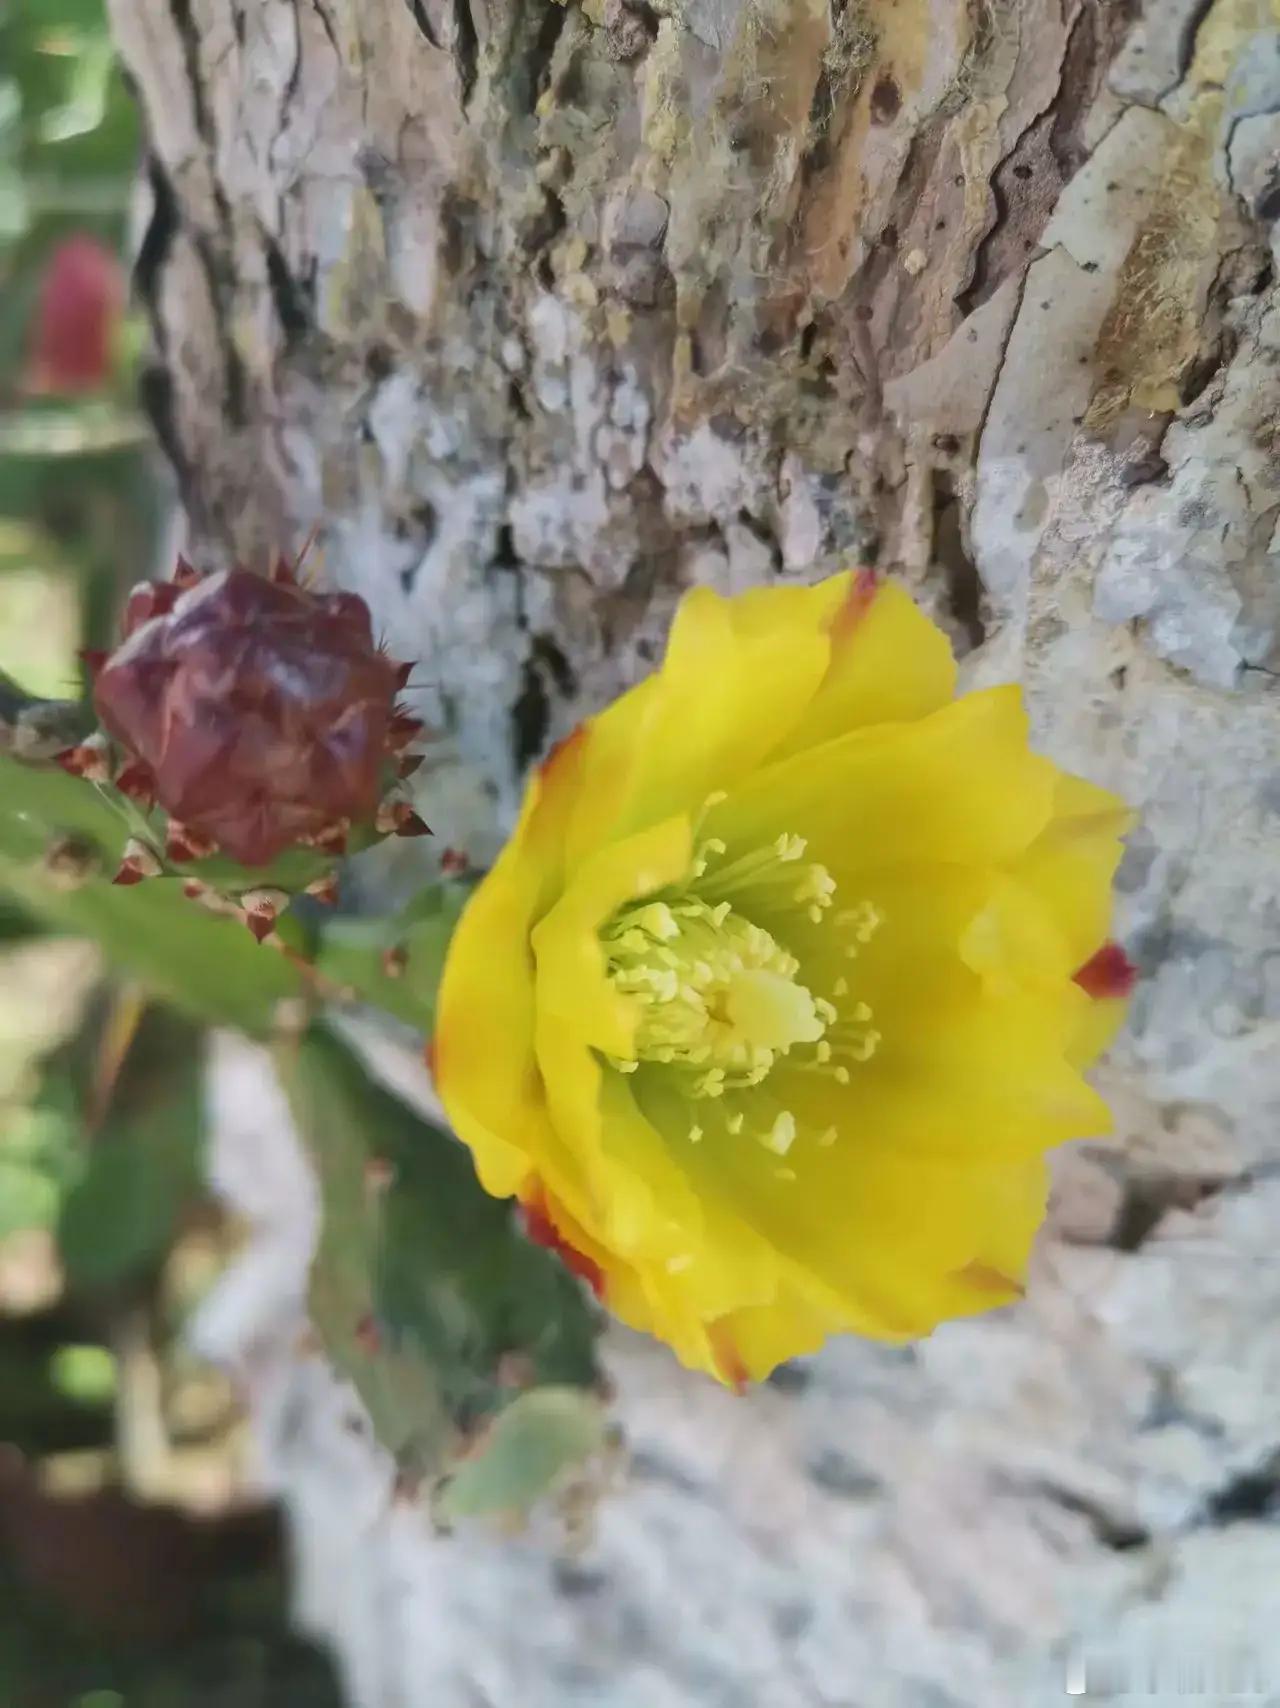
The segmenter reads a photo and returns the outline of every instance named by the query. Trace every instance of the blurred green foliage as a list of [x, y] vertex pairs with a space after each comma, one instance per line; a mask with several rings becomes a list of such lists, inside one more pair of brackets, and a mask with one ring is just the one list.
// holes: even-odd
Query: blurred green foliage
[[[112, 1345], [123, 1314], [153, 1311], [186, 1231], [202, 1214], [204, 1031], [217, 1024], [273, 1041], [278, 1068], [320, 1185], [323, 1218], [311, 1289], [312, 1315], [327, 1355], [352, 1382], [407, 1485], [428, 1491], [442, 1520], [521, 1510], [599, 1451], [607, 1438], [594, 1361], [595, 1313], [559, 1261], [524, 1240], [509, 1207], [483, 1194], [465, 1150], [380, 1085], [323, 1018], [327, 1005], [360, 999], [418, 1034], [430, 1034], [440, 965], [468, 886], [434, 883], [394, 916], [331, 914], [302, 897], [276, 924], [283, 949], [258, 946], [241, 924], [187, 901], [173, 876], [126, 887], [111, 883], [128, 837], [156, 838], [156, 827], [137, 806], [50, 766], [47, 757], [94, 722], [77, 651], [111, 644], [126, 589], [157, 570], [172, 495], [134, 397], [142, 338], [137, 317], [116, 327], [99, 383], [52, 393], [32, 360], [37, 321], [46, 325], [52, 258], [86, 236], [124, 256], [141, 163], [137, 118], [111, 50], [102, 0], [12, 0], [0, 17], [0, 954], [0, 1249], [33, 1233], [52, 1241], [61, 1289], [55, 1342], [25, 1345], [0, 1335], [1, 1440], [68, 1445], [111, 1430], [112, 1406], [130, 1406], [130, 1380]], [[296, 892], [323, 868], [318, 856], [293, 850], [283, 871], [243, 875], [215, 857], [192, 872], [231, 891], [278, 882]], [[4, 1030], [24, 1018], [21, 983], [37, 975], [35, 1001], [48, 1011], [6, 1054]], [[0, 1615], [0, 1704], [22, 1701], [4, 1686], [10, 1629]], [[15, 1499], [0, 1459], [0, 1542]], [[58, 959], [79, 939], [97, 955]], [[69, 985], [50, 1001], [49, 972]]]
[[[108, 642], [124, 590], [154, 567], [171, 507], [170, 484], [135, 398], [143, 327], [136, 311], [113, 326], [101, 385], [60, 395], [34, 380], [38, 314], [59, 247], [88, 237], [122, 258], [137, 235], [141, 126], [110, 42], [104, 0], [5, 0], [0, 6], [0, 758], [0, 1705], [20, 1708], [340, 1708], [331, 1668], [310, 1646], [288, 1635], [282, 1548], [273, 1517], [239, 1508], [193, 1520], [174, 1508], [154, 1508], [110, 1486], [121, 1465], [117, 1418], [138, 1402], [115, 1352], [121, 1322], [152, 1319], [163, 1392], [181, 1396], [186, 1364], [174, 1335], [173, 1267], [190, 1218], [209, 1220], [200, 1178], [202, 1026], [211, 1018], [261, 1029], [279, 996], [298, 989], [290, 966], [169, 895], [112, 890], [101, 872], [78, 890], [47, 856], [85, 845], [98, 863], [117, 855], [127, 829], [90, 787], [4, 758], [6, 727], [56, 736], [85, 722], [84, 712], [30, 704], [30, 695], [75, 701], [87, 692], [76, 649]], [[92, 1480], [73, 1498], [44, 1490], [42, 1470], [70, 1456]]]
[[[432, 1476], [512, 1399], [512, 1389], [543, 1383], [591, 1385], [594, 1380], [593, 1323], [576, 1284], [557, 1260], [518, 1235], [508, 1204], [491, 1199], [478, 1187], [469, 1154], [374, 1081], [341, 1040], [321, 1027], [278, 1050], [283, 1080], [320, 1183], [323, 1219], [311, 1284], [311, 1314], [331, 1358], [361, 1393], [380, 1440], [409, 1477]], [[599, 1443], [599, 1422], [594, 1433], [579, 1431], [575, 1444], [586, 1452]], [[558, 1443], [565, 1435], [560, 1415], [543, 1421]], [[582, 1410], [598, 1418], [599, 1404], [582, 1393]], [[494, 1498], [493, 1507], [521, 1504]], [[478, 1463], [471, 1481], [483, 1482]]]
[[134, 404], [138, 327], [126, 319], [118, 328], [114, 366], [98, 392], [64, 398], [32, 395], [27, 378], [40, 287], [58, 245], [72, 236], [91, 236], [119, 255], [124, 252], [139, 163], [138, 117], [113, 54], [102, 0], [11, 0], [0, 14], [0, 424], [0, 667], [33, 692], [67, 695], [77, 692], [76, 644], [98, 645], [107, 633], [119, 592], [152, 562], [167, 503], [145, 425]]

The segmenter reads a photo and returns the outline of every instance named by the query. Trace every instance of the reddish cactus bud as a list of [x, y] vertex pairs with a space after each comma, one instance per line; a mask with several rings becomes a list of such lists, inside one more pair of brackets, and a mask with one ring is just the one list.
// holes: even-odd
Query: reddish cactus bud
[[393, 979], [400, 979], [403, 975], [408, 963], [408, 955], [406, 950], [403, 946], [397, 945], [383, 951], [381, 958], [382, 969], [386, 977]]
[[339, 899], [339, 885], [335, 874], [327, 874], [306, 886], [305, 893], [323, 906], [336, 906]]
[[442, 853], [440, 859], [440, 869], [443, 876], [455, 876], [467, 872], [470, 863], [467, 856], [463, 851], [453, 848], [445, 848]]
[[399, 670], [373, 646], [369, 614], [364, 602], [351, 594], [317, 595], [236, 569], [211, 576], [185, 589], [182, 565], [174, 582], [134, 591], [128, 638], [105, 662], [95, 684], [95, 703], [105, 728], [154, 773], [156, 799], [186, 830], [248, 867], [267, 865], [290, 845], [307, 844], [332, 853], [343, 852], [350, 823], [373, 819], [393, 717]]

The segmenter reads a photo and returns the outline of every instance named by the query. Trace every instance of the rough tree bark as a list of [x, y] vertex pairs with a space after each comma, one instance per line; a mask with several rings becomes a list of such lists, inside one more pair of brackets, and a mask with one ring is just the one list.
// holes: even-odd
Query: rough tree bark
[[496, 843], [529, 760], [653, 661], [679, 589], [809, 576], [848, 553], [898, 574], [955, 635], [973, 679], [1021, 678], [1053, 756], [1127, 793], [1144, 813], [1122, 873], [1123, 927], [1147, 977], [1105, 1079], [1120, 1111], [1118, 1148], [1067, 1155], [1027, 1304], [895, 1355], [847, 1342], [741, 1403], [681, 1374], [659, 1349], [620, 1339], [614, 1357], [636, 1461], [628, 1491], [604, 1503], [594, 1550], [570, 1568], [539, 1540], [429, 1539], [413, 1514], [387, 1509], [387, 1466], [343, 1428], [350, 1404], [295, 1348], [307, 1198], [282, 1127], [268, 1123], [278, 1192], [228, 1129], [222, 1175], [263, 1224], [253, 1264], [206, 1322], [208, 1339], [242, 1361], [269, 1465], [295, 1517], [302, 1615], [334, 1635], [359, 1706], [508, 1704], [1009, 1705], [1058, 1700], [1073, 1656], [1254, 1658], [1280, 1691], [1280, 1652], [1264, 1604], [1280, 1565], [1276, 1530], [1280, 1163], [1280, 610], [1279, 294], [1271, 225], [1280, 212], [1280, 14], [1263, 0], [302, 0], [112, 0], [115, 29], [148, 116], [153, 200], [137, 271], [157, 343], [145, 392], [176, 469], [201, 559], [262, 552], [321, 528], [328, 573], [367, 594], [398, 655], [425, 660], [422, 708], [441, 734], [425, 785], [433, 822], [483, 857]]

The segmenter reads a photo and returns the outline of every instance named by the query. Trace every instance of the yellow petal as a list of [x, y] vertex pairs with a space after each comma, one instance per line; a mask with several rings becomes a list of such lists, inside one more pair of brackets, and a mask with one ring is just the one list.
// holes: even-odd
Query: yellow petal
[[818, 1312], [837, 1315], [846, 1326], [883, 1339], [925, 1332], [943, 1319], [991, 1307], [993, 1270], [1004, 1274], [1014, 1292], [1044, 1207], [1044, 1172], [1041, 1164], [984, 1164], [979, 1160], [927, 1161], [849, 1136], [832, 1148], [797, 1144], [787, 1158], [795, 1178], [782, 1183], [751, 1141], [721, 1148], [716, 1161], [717, 1188], [747, 1224], [778, 1249], [786, 1278]]
[[459, 1135], [473, 1152], [481, 1182], [495, 1196], [517, 1192], [540, 1152], [556, 1148], [534, 1055], [535, 971], [530, 942], [531, 927], [555, 896], [562, 869], [563, 829], [576, 789], [587, 738], [585, 727], [561, 744], [543, 764], [528, 787], [517, 828], [491, 872], [471, 896], [452, 938], [441, 983], [431, 1057], [438, 1089]]
[[1055, 767], [1030, 751], [1020, 692], [1011, 686], [972, 694], [915, 723], [877, 726], [860, 730], [754, 773], [708, 815], [708, 829], [738, 848], [770, 842], [781, 828], [808, 838], [811, 853], [841, 879], [868, 866], [888, 866], [897, 862], [1002, 863], [1022, 855], [1049, 822], [1057, 777]]
[[613, 1057], [632, 1057], [637, 1011], [634, 1001], [620, 995], [609, 980], [599, 933], [620, 906], [683, 880], [688, 874], [693, 854], [692, 829], [687, 816], [679, 814], [620, 841], [605, 844], [575, 867], [568, 887], [533, 930], [532, 939], [536, 963], [539, 1014]]
[[832, 628], [832, 650], [828, 671], [806, 713], [779, 753], [794, 754], [868, 725], [918, 720], [950, 703], [955, 691], [956, 668], [949, 642], [902, 588], [889, 582], [864, 592], [863, 585], [842, 579], [844, 597]]
[[662, 669], [654, 678], [620, 700], [598, 722], [589, 775], [577, 804], [570, 834], [570, 859], [581, 859], [607, 837], [621, 837], [679, 811], [696, 813], [709, 793], [729, 787], [760, 765], [798, 721], [825, 674], [830, 654], [830, 638], [821, 623], [821, 601], [796, 605], [798, 620], [764, 632], [735, 623], [733, 602], [702, 586], [684, 597], [675, 618]]
[[1012, 872], [1048, 909], [1068, 944], [1077, 969], [1107, 940], [1112, 908], [1112, 882], [1123, 851], [1122, 839], [1134, 816], [1117, 797], [1077, 777], [1059, 774], [1050, 823], [1012, 868]]

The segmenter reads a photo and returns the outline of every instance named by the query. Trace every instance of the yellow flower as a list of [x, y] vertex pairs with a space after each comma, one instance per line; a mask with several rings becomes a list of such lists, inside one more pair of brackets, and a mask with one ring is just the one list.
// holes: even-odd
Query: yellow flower
[[440, 1095], [489, 1192], [520, 1197], [530, 1234], [561, 1251], [622, 1319], [667, 1341], [686, 1363], [737, 1385], [842, 1329], [896, 1341], [1015, 1298], [1045, 1202], [1047, 1148], [1109, 1127], [1108, 1110], [1079, 1073], [1113, 1031], [1132, 972], [1107, 940], [1111, 883], [1128, 817], [1119, 800], [1031, 753], [1019, 690], [1001, 687], [954, 699], [955, 669], [946, 640], [897, 587], [843, 574], [813, 587], [758, 590], [730, 600], [698, 588], [678, 608], [663, 668], [562, 742], [532, 782], [513, 838], [468, 905], [446, 960], [434, 1054]]

